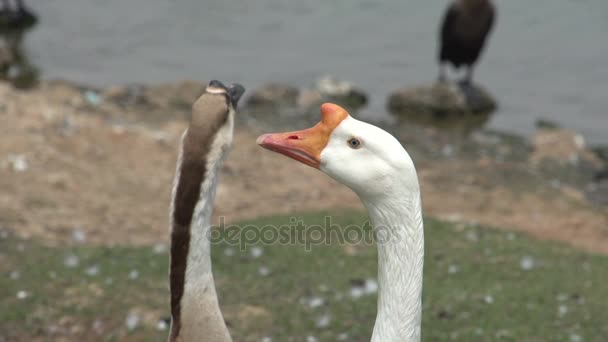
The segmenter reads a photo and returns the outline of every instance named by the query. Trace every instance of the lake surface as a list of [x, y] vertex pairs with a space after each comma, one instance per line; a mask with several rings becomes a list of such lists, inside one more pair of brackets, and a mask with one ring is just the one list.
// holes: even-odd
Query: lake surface
[[[366, 115], [384, 116], [384, 105], [389, 92], [403, 85], [413, 85], [434, 80], [437, 75], [435, 57], [438, 25], [447, 1], [411, 0], [250, 0], [29, 0], [30, 4], [41, 16], [41, 23], [27, 38], [26, 45], [33, 62], [42, 69], [43, 78], [61, 78], [94, 85], [141, 82], [145, 83], [187, 79], [239, 81], [251, 89], [267, 81], [283, 81], [298, 85], [308, 85], [325, 74], [352, 81], [372, 96]], [[498, 22], [475, 76], [478, 82], [486, 87], [500, 100], [501, 108], [488, 125], [492, 128], [530, 134], [538, 117], [548, 119], [581, 132], [593, 143], [608, 143], [608, 0], [505, 0], [496, 2], [499, 8]]]

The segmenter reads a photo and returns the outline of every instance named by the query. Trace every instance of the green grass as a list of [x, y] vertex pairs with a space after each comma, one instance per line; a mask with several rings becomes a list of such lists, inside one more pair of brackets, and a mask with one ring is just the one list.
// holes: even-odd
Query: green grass
[[[608, 258], [584, 253], [560, 244], [535, 240], [522, 235], [476, 227], [458, 226], [426, 219], [426, 256], [423, 307], [423, 341], [604, 341], [608, 333]], [[0, 241], [0, 340], [27, 341], [36, 338], [44, 340], [73, 336], [70, 340], [131, 341], [164, 341], [167, 333], [156, 328], [158, 318], [168, 315], [167, 254], [150, 247], [124, 247], [108, 248], [81, 246], [60, 248], [43, 246], [40, 242], [19, 240], [10, 236]], [[258, 245], [264, 253], [256, 259], [251, 256], [251, 246], [244, 250], [224, 242], [214, 246], [214, 267], [221, 303], [235, 341], [259, 341], [266, 335], [277, 341], [302, 341], [311, 334], [321, 341], [335, 341], [338, 335], [346, 333], [349, 341], [369, 341], [375, 316], [376, 298], [372, 293], [353, 300], [349, 292], [352, 284], [362, 279], [376, 278], [376, 250], [374, 245], [362, 245], [349, 250], [341, 245], [315, 246], [307, 252], [303, 245]], [[333, 222], [344, 226], [363, 223], [367, 218], [359, 213], [346, 212], [333, 218]], [[289, 224], [289, 217], [273, 217], [246, 222], [257, 226]], [[324, 212], [299, 216], [306, 225], [323, 223]], [[124, 321], [130, 312], [138, 314], [142, 322], [129, 332]], [[323, 298], [323, 304], [317, 307], [308, 306], [302, 299], [311, 297]], [[63, 264], [71, 254], [79, 258], [79, 265], [70, 269]], [[325, 314], [331, 317], [328, 327], [318, 327], [316, 321]], [[522, 269], [522, 260], [533, 260], [533, 269]], [[18, 291], [27, 291], [26, 299], [17, 299]], [[270, 274], [260, 276], [260, 267], [265, 267]], [[98, 274], [86, 274], [94, 266], [98, 267]], [[226, 250], [236, 252], [231, 256], [226, 255]]]

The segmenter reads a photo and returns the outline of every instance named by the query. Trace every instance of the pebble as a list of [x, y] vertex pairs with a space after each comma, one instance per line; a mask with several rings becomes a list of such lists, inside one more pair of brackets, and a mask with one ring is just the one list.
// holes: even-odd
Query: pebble
[[272, 342], [272, 338], [267, 336], [266, 336], [262, 338], [261, 342]]
[[365, 295], [369, 295], [374, 294], [378, 291], [378, 284], [376, 280], [371, 278], [369, 278], [363, 281], [358, 281], [354, 283], [350, 290], [350, 296], [356, 299], [361, 297]]
[[227, 248], [225, 249], [224, 250], [224, 255], [228, 257], [231, 257], [235, 255], [236, 253], [234, 249], [235, 248]]
[[565, 305], [560, 305], [558, 308], [558, 316], [560, 317], [564, 317], [568, 312], [568, 307]]
[[344, 341], [348, 340], [349, 336], [348, 333], [343, 332], [338, 335], [337, 334], [336, 340], [340, 341]]
[[502, 330], [498, 330], [495, 334], [495, 336], [497, 339], [501, 339], [501, 340], [511, 336], [512, 335], [510, 331], [505, 329], [500, 329]]
[[75, 255], [72, 254], [67, 256], [64, 259], [64, 266], [68, 268], [73, 268], [78, 267], [80, 261], [78, 257]]
[[167, 252], [167, 248], [166, 244], [160, 243], [156, 243], [153, 248], [153, 252], [156, 254], [164, 254]]
[[584, 341], [583, 337], [577, 334], [571, 334], [570, 337], [570, 342], [582, 342]]
[[172, 141], [172, 137], [169, 133], [161, 131], [152, 131], [150, 135], [157, 143], [162, 144], [168, 144]]
[[17, 298], [18, 299], [23, 300], [29, 297], [30, 295], [27, 291], [21, 290], [22, 291], [18, 291], [16, 296]]
[[454, 152], [454, 146], [451, 145], [451, 144], [447, 144], [442, 147], [441, 151], [444, 157], [449, 157], [453, 156]]
[[325, 299], [324, 299], [321, 297], [316, 296], [312, 296], [308, 298], [304, 298], [300, 301], [305, 304], [306, 304], [311, 308], [316, 308], [321, 306], [325, 304]]
[[138, 278], [139, 276], [139, 271], [135, 270], [131, 270], [128, 277], [130, 278], [128, 279], [134, 280]]
[[131, 331], [132, 331], [138, 327], [140, 323], [140, 316], [134, 313], [129, 313], [131, 314], [128, 314], [125, 320], [125, 326], [126, 324], [128, 330]]
[[584, 138], [582, 135], [578, 134], [576, 134], [574, 138], [574, 141], [576, 145], [579, 149], [583, 149], [586, 147], [586, 143]]
[[117, 135], [122, 135], [126, 133], [127, 132], [127, 128], [125, 126], [119, 125], [113, 125], [112, 128], [112, 132]]
[[269, 268], [265, 266], [261, 266], [258, 270], [259, 275], [264, 276], [268, 276], [270, 274], [270, 270]]
[[13, 271], [9, 274], [9, 278], [12, 280], [17, 280], [19, 279], [21, 275], [19, 271], [15, 270]]
[[453, 264], [448, 266], [448, 274], [454, 274], [459, 272], [459, 267], [456, 265]]
[[355, 299], [357, 299], [363, 296], [364, 294], [364, 292], [362, 288], [358, 287], [352, 287], [350, 290], [350, 296]]
[[529, 271], [535, 268], [536, 264], [535, 260], [533, 257], [529, 256], [524, 256], [520, 261], [520, 266], [522, 270]]
[[165, 320], [161, 319], [157, 321], [156, 328], [159, 331], [166, 331], [168, 328], [168, 324]]
[[62, 330], [59, 325], [55, 324], [49, 324], [46, 328], [46, 330], [48, 334], [53, 335], [57, 334]]
[[86, 100], [90, 105], [97, 106], [100, 104], [101, 104], [102, 100], [101, 96], [96, 92], [92, 90], [86, 90], [84, 94], [84, 96]]
[[467, 230], [466, 236], [467, 240], [476, 242], [477, 241], [479, 240], [479, 237], [477, 232], [473, 230], [469, 230], [468, 232]]
[[310, 335], [306, 337], [306, 342], [316, 342], [320, 341], [314, 336]]
[[326, 75], [321, 77], [316, 81], [315, 88], [319, 91], [324, 94], [333, 95], [344, 95], [352, 90], [352, 84], [347, 81], [342, 81], [334, 79], [331, 75]]
[[484, 301], [488, 304], [492, 304], [494, 302], [494, 298], [490, 295], [486, 295], [484, 298]]
[[316, 319], [315, 326], [318, 328], [326, 328], [330, 325], [331, 321], [331, 316], [328, 314], [323, 314]]
[[101, 319], [96, 319], [94, 322], [92, 327], [95, 332], [99, 335], [102, 335], [105, 329], [104, 328], [105, 324], [104, 323]]
[[263, 255], [263, 249], [260, 247], [252, 247], [250, 253], [252, 258], [256, 259]]
[[589, 262], [584, 262], [582, 265], [583, 270], [587, 272], [590, 272], [591, 270], [591, 264], [587, 263]]
[[72, 238], [75, 242], [80, 243], [85, 243], [87, 238], [86, 236], [86, 232], [80, 229], [77, 229], [72, 232]]
[[377, 293], [378, 289], [378, 285], [377, 280], [369, 278], [371, 279], [366, 279], [365, 284], [364, 293], [370, 295], [368, 294], [373, 294]]
[[89, 267], [85, 270], [85, 274], [92, 277], [98, 275], [100, 271], [100, 267], [98, 265], [94, 265]]
[[29, 165], [25, 155], [17, 154], [12, 154], [8, 156], [8, 161], [12, 168], [14, 172], [22, 172], [26, 171], [29, 167]]

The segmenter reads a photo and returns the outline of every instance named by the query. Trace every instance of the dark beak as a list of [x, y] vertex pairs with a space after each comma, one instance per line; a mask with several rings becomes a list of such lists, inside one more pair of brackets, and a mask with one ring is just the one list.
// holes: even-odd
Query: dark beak
[[214, 88], [227, 90], [227, 87], [221, 82], [217, 80], [213, 80], [208, 83], [208, 87], [210, 87]]
[[244, 93], [245, 89], [241, 84], [235, 83], [233, 84], [232, 84], [228, 90], [228, 94], [233, 107], [234, 108], [236, 109], [238, 102]]

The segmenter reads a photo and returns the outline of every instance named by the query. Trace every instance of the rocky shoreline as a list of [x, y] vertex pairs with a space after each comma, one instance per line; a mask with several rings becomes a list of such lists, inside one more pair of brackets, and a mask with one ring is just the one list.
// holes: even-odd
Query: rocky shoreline
[[[167, 208], [179, 137], [186, 124], [191, 104], [203, 89], [205, 83], [190, 81], [152, 86], [137, 85], [117, 86], [100, 89], [75, 85], [65, 81], [42, 81], [37, 87], [27, 91], [17, 90], [5, 83], [0, 83], [0, 214], [0, 228], [11, 230], [21, 236], [42, 238], [49, 243], [72, 243], [74, 232], [82, 232], [89, 242], [106, 245], [123, 244], [152, 244], [167, 241]], [[401, 140], [417, 163], [421, 180], [426, 214], [451, 221], [473, 223], [526, 232], [536, 237], [562, 241], [593, 252], [608, 253], [608, 181], [605, 149], [588, 147], [581, 135], [567, 129], [545, 126], [529, 139], [505, 133], [467, 129], [465, 134], [450, 134], [445, 128], [421, 125], [405, 119], [383, 126]], [[215, 214], [231, 222], [263, 215], [337, 208], [362, 208], [353, 193], [314, 170], [263, 151], [253, 143], [259, 131], [300, 128], [318, 120], [318, 103], [332, 97], [300, 89], [267, 86], [264, 91], [249, 89], [240, 113], [234, 150], [226, 164], [218, 195]], [[351, 107], [364, 105], [366, 97], [353, 91]], [[289, 101], [289, 106], [261, 100], [259, 94]], [[287, 110], [295, 105], [306, 110]]]

